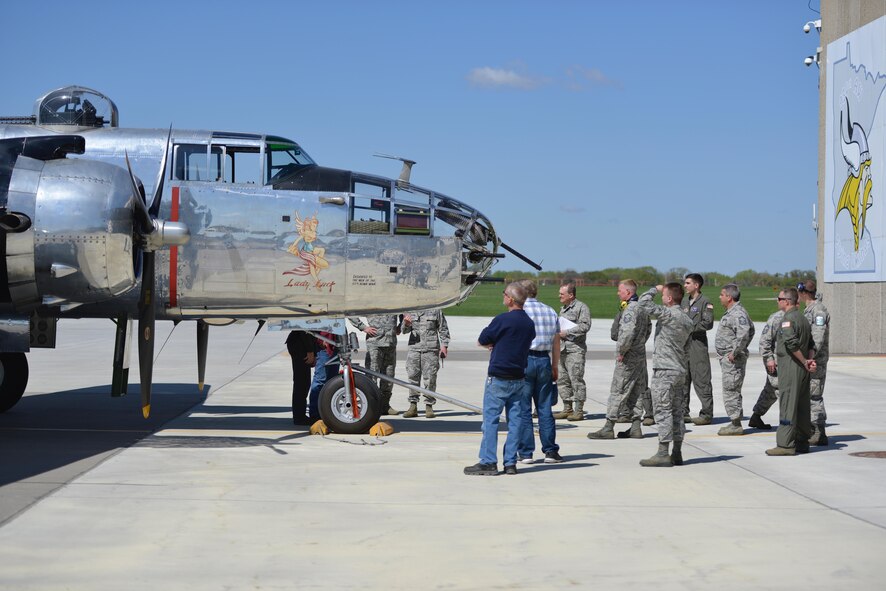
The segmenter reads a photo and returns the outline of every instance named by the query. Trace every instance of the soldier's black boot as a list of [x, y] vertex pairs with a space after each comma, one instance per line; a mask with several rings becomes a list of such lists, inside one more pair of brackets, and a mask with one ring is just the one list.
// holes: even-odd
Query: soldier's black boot
[[620, 432], [617, 435], [618, 438], [631, 438], [642, 439], [643, 437], [641, 426], [641, 421], [638, 419], [632, 421], [632, 424], [630, 428]]
[[572, 414], [573, 410], [573, 406], [571, 401], [564, 401], [563, 410], [559, 412], [553, 413], [553, 417], [556, 419], [565, 419]]
[[586, 436], [590, 439], [615, 439], [614, 428], [614, 421], [607, 419], [603, 428], [598, 431], [594, 432], [589, 432]]
[[682, 448], [682, 441], [674, 441], [671, 453], [671, 459], [674, 465], [679, 466], [683, 465]]
[[749, 421], [749, 427], [758, 429], [769, 430], [772, 428], [770, 424], [764, 423], [760, 415], [756, 413], [753, 413]]
[[814, 446], [828, 446], [828, 439], [825, 433], [825, 427], [823, 423], [815, 423], [813, 426], [813, 431], [808, 441], [808, 444]]
[[639, 462], [641, 466], [648, 467], [671, 467], [674, 465], [671, 457], [668, 453], [669, 444], [660, 442], [659, 445], [658, 452], [650, 458], [642, 460]]
[[418, 416], [417, 403], [411, 402], [408, 409], [404, 412], [403, 417], [406, 418], [413, 418]]
[[426, 405], [425, 417], [428, 419], [432, 419], [436, 417], [436, 415], [433, 409], [433, 405], [427, 404]]

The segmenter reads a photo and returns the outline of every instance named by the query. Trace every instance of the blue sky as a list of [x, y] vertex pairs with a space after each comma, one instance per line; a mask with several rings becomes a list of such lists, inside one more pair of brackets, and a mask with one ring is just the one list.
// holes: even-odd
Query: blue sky
[[[0, 38], [5, 71], [0, 93], [0, 115], [30, 115], [35, 99], [48, 90], [75, 83], [110, 95], [120, 110], [121, 126], [199, 128], [272, 133], [296, 139], [320, 164], [396, 177], [399, 163], [371, 156], [379, 151], [417, 160], [411, 181], [468, 202], [486, 214], [506, 242], [550, 269], [648, 266], [733, 273], [746, 268], [774, 272], [816, 266], [812, 210], [817, 195], [818, 69], [802, 65], [819, 43], [818, 33], [803, 34], [803, 24], [818, 17], [818, 0], [800, 0], [580, 2], [341, 2], [90, 2], [77, 4], [49, 1], [3, 3], [4, 33]], [[516, 258], [499, 263], [499, 269], [526, 269]]]

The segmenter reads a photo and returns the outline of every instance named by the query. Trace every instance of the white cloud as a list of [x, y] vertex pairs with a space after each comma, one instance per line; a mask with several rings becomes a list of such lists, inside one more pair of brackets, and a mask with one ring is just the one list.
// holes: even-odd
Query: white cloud
[[471, 85], [486, 88], [511, 88], [523, 90], [532, 90], [542, 85], [544, 80], [524, 75], [509, 69], [486, 67], [475, 68], [468, 73], [467, 79]]
[[597, 68], [589, 68], [582, 66], [572, 66], [566, 69], [567, 83], [568, 87], [573, 90], [580, 90], [588, 86], [596, 87], [605, 86], [621, 89], [623, 84], [616, 79], [610, 78]]

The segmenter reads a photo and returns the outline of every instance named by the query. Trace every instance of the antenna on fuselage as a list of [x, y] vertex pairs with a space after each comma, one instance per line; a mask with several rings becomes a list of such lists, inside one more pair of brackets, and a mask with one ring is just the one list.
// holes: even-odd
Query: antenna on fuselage
[[373, 156], [402, 161], [403, 165], [397, 182], [398, 186], [410, 184], [410, 178], [412, 167], [417, 162], [403, 157], [377, 153]]

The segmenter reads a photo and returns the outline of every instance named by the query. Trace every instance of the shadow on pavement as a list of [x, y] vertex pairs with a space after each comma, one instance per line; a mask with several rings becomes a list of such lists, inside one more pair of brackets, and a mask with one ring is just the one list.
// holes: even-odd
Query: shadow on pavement
[[615, 457], [611, 454], [589, 453], [585, 453], [583, 454], [573, 454], [563, 455], [564, 459], [568, 462], [584, 460], [591, 459], [597, 459], [610, 458]]
[[[227, 414], [216, 416], [195, 416], [191, 414], [178, 420], [166, 427], [180, 429], [209, 430], [271, 431], [290, 431], [307, 430], [308, 426], [294, 425], [290, 414], [284, 417], [252, 416], [252, 414], [264, 412], [260, 407], [240, 407], [241, 417], [232, 412]], [[201, 407], [197, 407], [193, 412], [202, 413]], [[286, 411], [290, 410], [287, 406]]]
[[566, 470], [595, 467], [599, 465], [595, 463], [572, 463], [572, 458], [566, 462], [555, 464], [545, 464], [540, 462], [535, 464], [525, 465], [520, 465], [518, 468], [518, 474], [523, 473], [542, 472], [550, 470]]
[[304, 437], [311, 436], [306, 432], [274, 438], [224, 436], [172, 436], [161, 435], [148, 437], [136, 443], [134, 447], [165, 448], [185, 448], [208, 449], [257, 447], [267, 447], [281, 455], [286, 455], [287, 451], [277, 448], [278, 445], [288, 446], [297, 444], [294, 440]]
[[[381, 417], [380, 421], [388, 423], [398, 432], [409, 433], [435, 433], [458, 432], [480, 432], [482, 427], [482, 422], [478, 415], [475, 420], [429, 420], [420, 415], [418, 418], [407, 419], [392, 417]], [[504, 432], [507, 428], [506, 423], [502, 422], [499, 426], [499, 431]]]
[[835, 451], [844, 449], [850, 447], [846, 443], [868, 439], [861, 434], [848, 434], [846, 435], [828, 435], [828, 446], [811, 446], [809, 453], [818, 453], [830, 451]]
[[[155, 384], [152, 397], [152, 414], [147, 420], [142, 417], [140, 395], [131, 393], [119, 398], [111, 398], [108, 385], [44, 394], [24, 396], [15, 407], [0, 415], [0, 446], [3, 450], [0, 460], [0, 486], [21, 480], [117, 449], [128, 447], [156, 430], [173, 418], [188, 410], [203, 399], [194, 384]], [[97, 460], [76, 473], [88, 470]], [[130, 391], [137, 390], [136, 386], [130, 384]]]
[[729, 461], [741, 458], [744, 456], [730, 455], [720, 455], [718, 456], [711, 456], [688, 459], [684, 459], [684, 465], [703, 464], [725, 461]]

